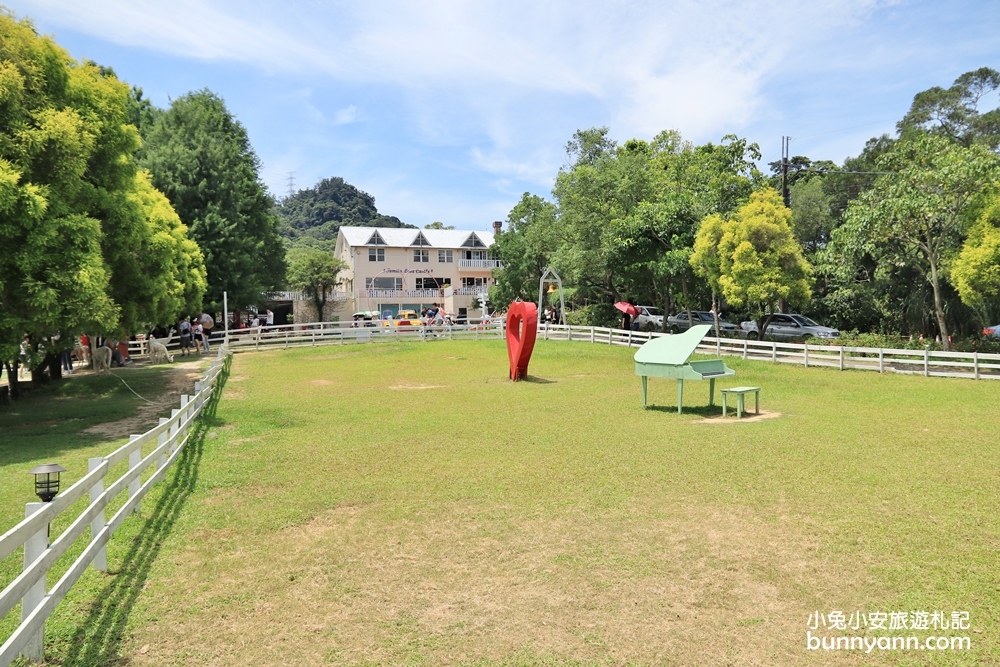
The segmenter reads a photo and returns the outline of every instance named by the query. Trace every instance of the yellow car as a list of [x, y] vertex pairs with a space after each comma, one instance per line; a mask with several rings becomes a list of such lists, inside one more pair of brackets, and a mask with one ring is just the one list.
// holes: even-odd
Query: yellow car
[[422, 326], [423, 323], [418, 313], [412, 310], [402, 310], [391, 320], [385, 321], [384, 326], [402, 326], [407, 327]]

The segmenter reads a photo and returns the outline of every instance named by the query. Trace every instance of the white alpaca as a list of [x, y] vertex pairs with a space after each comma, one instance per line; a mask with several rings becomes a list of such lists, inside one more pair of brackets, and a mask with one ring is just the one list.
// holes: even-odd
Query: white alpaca
[[173, 363], [173, 356], [169, 354], [165, 346], [161, 343], [154, 339], [150, 339], [149, 343], [150, 349], [150, 358], [152, 364], [165, 363]]
[[112, 358], [112, 350], [106, 346], [96, 347], [92, 337], [91, 342], [91, 357], [96, 374], [100, 375], [102, 368], [110, 375], [110, 365]]

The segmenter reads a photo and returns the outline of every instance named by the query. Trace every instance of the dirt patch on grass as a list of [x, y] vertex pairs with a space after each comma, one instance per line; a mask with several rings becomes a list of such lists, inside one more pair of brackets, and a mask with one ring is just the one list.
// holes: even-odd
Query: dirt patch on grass
[[335, 384], [331, 381], [322, 379], [317, 379], [319, 380], [314, 380], [310, 382], [311, 385], [316, 386], [329, 386]]
[[[100, 435], [110, 438], [120, 438], [137, 433], [142, 433], [156, 425], [159, 417], [173, 408], [178, 408], [181, 394], [192, 394], [194, 384], [201, 376], [201, 363], [196, 361], [169, 364], [170, 372], [164, 375], [164, 386], [159, 395], [142, 397], [153, 401], [149, 403], [142, 401], [135, 415], [124, 419], [95, 425], [84, 429], [83, 433]], [[127, 383], [129, 379], [128, 369], [117, 369], [113, 372]]]
[[735, 424], [752, 423], [781, 417], [782, 413], [775, 411], [762, 411], [758, 414], [744, 412], [743, 417], [738, 419], [734, 408], [731, 415], [727, 413], [726, 418], [720, 415], [703, 419], [694, 423], [719, 424]]
[[396, 390], [422, 390], [429, 389], [444, 388], [446, 385], [408, 385], [401, 384], [397, 385], [389, 386], [389, 389]]
[[[748, 512], [702, 505], [638, 507], [602, 514], [572, 509], [540, 517], [503, 517], [503, 508], [476, 509], [454, 505], [418, 517], [387, 519], [378, 505], [340, 507], [299, 526], [282, 530], [266, 540], [280, 549], [244, 544], [238, 550], [218, 554], [210, 566], [192, 549], [178, 571], [190, 571], [175, 603], [201, 607], [211, 624], [186, 616], [139, 631], [135, 645], [151, 645], [147, 654], [132, 657], [136, 665], [168, 664], [183, 654], [207, 665], [268, 664], [489, 664], [527, 655], [524, 664], [534, 664], [541, 655], [585, 664], [796, 665], [813, 663], [803, 645], [809, 611], [850, 606], [866, 579], [856, 564], [831, 561], [818, 553], [821, 540], [800, 517], [780, 516], [766, 522]], [[853, 656], [838, 656], [838, 664], [856, 664]], [[844, 591], [847, 582], [858, 582], [858, 591]]]

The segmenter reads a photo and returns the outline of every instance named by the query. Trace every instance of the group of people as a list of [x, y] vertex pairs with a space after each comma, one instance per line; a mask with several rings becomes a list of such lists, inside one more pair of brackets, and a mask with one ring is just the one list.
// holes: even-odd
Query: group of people
[[255, 313], [251, 315], [248, 314], [246, 318], [237, 320], [231, 323], [230, 329], [240, 330], [250, 328], [257, 328], [261, 326], [274, 326], [274, 314], [270, 309], [266, 309], [263, 316], [259, 313]]
[[[185, 319], [181, 319], [178, 324], [178, 331], [180, 338], [181, 357], [190, 354], [196, 354], [200, 355], [203, 350], [206, 354], [211, 351], [208, 332], [212, 327], [207, 328], [201, 317], [193, 317], [189, 320]], [[191, 352], [192, 342], [194, 346], [194, 352]]]
[[425, 326], [437, 325], [452, 324], [452, 317], [437, 303], [433, 303], [431, 307], [422, 309], [421, 312], [421, 319]]
[[558, 309], [550, 305], [543, 310], [541, 322], [544, 323], [558, 324], [560, 320]]

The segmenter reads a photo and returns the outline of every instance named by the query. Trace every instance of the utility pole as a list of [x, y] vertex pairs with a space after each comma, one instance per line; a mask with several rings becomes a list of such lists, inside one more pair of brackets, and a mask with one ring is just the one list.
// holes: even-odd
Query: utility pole
[[287, 180], [288, 186], [288, 196], [290, 197], [295, 194], [295, 171], [289, 171]]
[[785, 206], [790, 208], [790, 195], [788, 187], [789, 148], [791, 139], [789, 136], [782, 136], [782, 157], [781, 164], [782, 186], [782, 195]]

